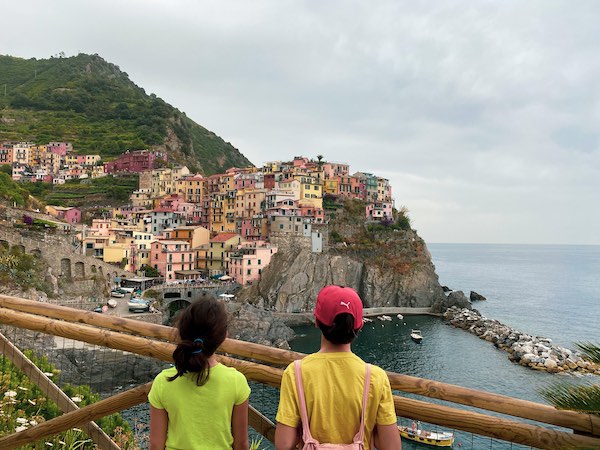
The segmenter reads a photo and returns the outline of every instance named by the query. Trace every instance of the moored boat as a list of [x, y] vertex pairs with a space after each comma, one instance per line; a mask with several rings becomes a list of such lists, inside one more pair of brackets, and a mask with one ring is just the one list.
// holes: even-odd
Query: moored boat
[[401, 437], [427, 445], [439, 447], [452, 447], [454, 440], [454, 433], [450, 432], [440, 432], [423, 430], [413, 425], [412, 428], [401, 426], [397, 426]]
[[423, 337], [420, 330], [414, 329], [412, 329], [410, 336], [412, 340], [418, 343], [421, 343], [423, 339]]

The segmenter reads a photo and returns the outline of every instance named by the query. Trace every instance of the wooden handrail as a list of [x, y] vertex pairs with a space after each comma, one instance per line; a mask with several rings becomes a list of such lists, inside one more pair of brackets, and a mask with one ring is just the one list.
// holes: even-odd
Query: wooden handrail
[[80, 409], [62, 415], [27, 429], [23, 431], [0, 438], [0, 448], [8, 450], [36, 441], [45, 437], [54, 435], [87, 422], [90, 422], [145, 402], [152, 383], [147, 383], [142, 385], [100, 401], [86, 406]]
[[[465, 430], [476, 430], [480, 435], [490, 436], [505, 440], [526, 443], [533, 446], [546, 446], [545, 442], [557, 443], [565, 447], [583, 448], [591, 446], [600, 446], [600, 439], [552, 430], [537, 426], [521, 424], [507, 419], [500, 419], [477, 413], [431, 404], [417, 400], [395, 396], [396, 413], [402, 416]], [[0, 322], [19, 327], [122, 350], [169, 361], [175, 344], [98, 329], [92, 327], [9, 310], [5, 308], [0, 308]], [[225, 364], [238, 368], [249, 379], [273, 386], [279, 386], [283, 370], [247, 361], [242, 361], [219, 355], [219, 360]], [[129, 407], [121, 402], [116, 402], [111, 405], [119, 410]], [[108, 409], [103, 408], [101, 412], [109, 414]], [[78, 411], [64, 415], [76, 415]], [[86, 420], [92, 420], [87, 415]], [[502, 423], [500, 427], [495, 423]]]
[[[0, 438], [0, 448], [8, 450], [51, 436], [86, 423], [91, 420], [95, 420], [135, 406], [145, 402], [152, 383], [145, 384], [76, 410], [32, 427], [22, 432], [16, 433]], [[266, 438], [272, 442], [274, 441], [275, 425], [254, 408], [249, 406], [249, 425]], [[102, 446], [100, 448], [107, 448]]]
[[552, 449], [583, 449], [600, 448], [600, 438], [581, 435], [564, 432], [529, 424], [516, 422], [511, 420], [487, 415], [475, 412], [457, 409], [441, 405], [433, 405], [427, 402], [402, 397], [394, 396], [394, 401], [397, 415], [469, 432], [480, 435], [517, 443], [537, 448]]
[[[0, 332], [0, 347], [5, 357], [11, 361], [13, 365], [23, 372], [47, 397], [53, 399], [62, 412], [68, 412], [78, 410], [77, 404], [67, 395], [42, 371]], [[119, 450], [118, 445], [94, 422], [82, 423], [82, 428], [91, 439], [103, 450]]]
[[[558, 410], [551, 406], [449, 384], [391, 372], [387, 372], [392, 389], [444, 400], [473, 407], [572, 429], [585, 433], [600, 435], [600, 417], [594, 415]], [[75, 322], [98, 326], [117, 331], [125, 331], [131, 334], [174, 342], [178, 340], [177, 331], [171, 327], [146, 323], [135, 320], [111, 316], [7, 296], [0, 294], [0, 307]], [[219, 350], [223, 352], [283, 366], [296, 359], [304, 358], [305, 354], [231, 339], [227, 339]]]

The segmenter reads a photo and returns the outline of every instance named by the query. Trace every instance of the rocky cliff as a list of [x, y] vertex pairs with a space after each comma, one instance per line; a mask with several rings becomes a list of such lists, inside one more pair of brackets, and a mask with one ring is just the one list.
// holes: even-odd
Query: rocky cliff
[[429, 307], [446, 299], [424, 241], [411, 229], [404, 230], [377, 224], [374, 228], [351, 222], [349, 212], [341, 209], [339, 215], [320, 231], [326, 237], [323, 253], [312, 253], [310, 246], [310, 238], [292, 237], [273, 239], [279, 250], [263, 273], [260, 282], [240, 293], [241, 298], [262, 307], [284, 312], [313, 311], [317, 294], [322, 287], [328, 284], [336, 284], [353, 287], [359, 293], [366, 307], [393, 306], [422, 308]]

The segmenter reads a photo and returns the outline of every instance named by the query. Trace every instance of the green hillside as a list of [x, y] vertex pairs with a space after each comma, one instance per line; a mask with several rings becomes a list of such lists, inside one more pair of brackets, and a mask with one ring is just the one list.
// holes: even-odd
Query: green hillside
[[0, 55], [0, 140], [32, 141], [39, 144], [55, 141], [71, 141], [77, 153], [99, 153], [106, 161], [127, 150], [150, 148], [167, 151], [173, 160], [187, 165], [193, 171], [199, 171], [209, 175], [233, 166], [245, 166], [251, 164], [235, 147], [191, 120], [186, 115], [153, 94], [149, 95], [130, 80], [127, 74], [97, 55], [80, 54], [70, 58], [24, 59]]

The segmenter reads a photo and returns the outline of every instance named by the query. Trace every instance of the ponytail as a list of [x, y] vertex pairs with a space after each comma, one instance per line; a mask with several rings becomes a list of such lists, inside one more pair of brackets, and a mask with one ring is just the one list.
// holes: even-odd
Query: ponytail
[[196, 382], [199, 387], [207, 382], [209, 375], [209, 359], [226, 338], [228, 317], [224, 305], [212, 295], [204, 293], [201, 298], [190, 305], [178, 315], [176, 326], [180, 335], [180, 341], [172, 355], [177, 373], [171, 377], [167, 377], [168, 381], [172, 381], [188, 372], [197, 374]]

